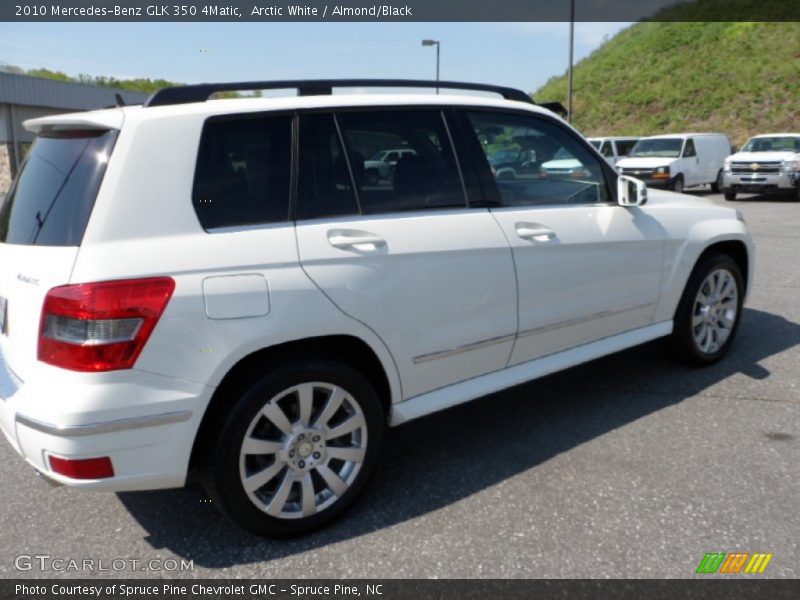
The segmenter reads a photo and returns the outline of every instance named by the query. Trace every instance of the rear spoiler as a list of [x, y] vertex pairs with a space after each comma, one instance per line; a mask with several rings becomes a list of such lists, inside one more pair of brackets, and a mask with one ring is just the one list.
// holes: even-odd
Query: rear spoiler
[[545, 102], [537, 103], [537, 105], [561, 116], [566, 117], [568, 113], [567, 109], [563, 105], [562, 103], [556, 101], [554, 102]]
[[81, 130], [92, 129], [104, 130], [113, 129], [120, 130], [124, 120], [123, 111], [115, 109], [61, 114], [25, 120], [23, 125], [26, 129], [37, 134], [47, 131]]

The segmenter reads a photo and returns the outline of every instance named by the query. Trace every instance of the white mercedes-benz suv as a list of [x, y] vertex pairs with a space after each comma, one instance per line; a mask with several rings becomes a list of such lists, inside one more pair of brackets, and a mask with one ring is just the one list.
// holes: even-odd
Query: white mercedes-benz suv
[[[651, 190], [634, 178], [620, 176], [578, 132], [518, 90], [464, 83], [340, 80], [197, 85], [158, 91], [143, 105], [53, 116], [25, 122], [38, 137], [0, 210], [0, 427], [15, 450], [43, 476], [58, 483], [93, 490], [138, 490], [183, 486], [189, 474], [197, 475], [214, 501], [234, 522], [261, 535], [305, 532], [331, 520], [352, 502], [376, 467], [385, 429], [436, 411], [660, 337], [676, 358], [695, 365], [712, 364], [730, 350], [753, 273], [753, 245], [740, 212], [698, 198]], [[334, 87], [460, 88], [498, 93], [501, 97], [421, 94], [331, 94]], [[383, 149], [408, 148], [387, 179], [366, 185], [364, 162]], [[538, 163], [510, 178], [496, 178], [488, 156], [524, 152]], [[297, 97], [208, 100], [217, 91], [297, 87]], [[539, 168], [556, 155], [580, 162], [578, 172], [564, 175]]]

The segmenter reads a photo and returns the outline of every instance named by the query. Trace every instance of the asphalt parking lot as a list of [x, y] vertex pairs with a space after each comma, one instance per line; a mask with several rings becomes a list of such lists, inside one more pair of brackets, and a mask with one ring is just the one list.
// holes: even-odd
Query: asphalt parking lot
[[[691, 577], [706, 552], [770, 552], [774, 555], [764, 577], [800, 577], [800, 267], [800, 203], [777, 199], [751, 199], [733, 203], [700, 192], [696, 193], [742, 209], [758, 246], [755, 282], [736, 346], [724, 362], [701, 371], [670, 364], [654, 344], [634, 349], [391, 430], [380, 470], [357, 505], [332, 527], [306, 537], [286, 541], [262, 540], [240, 531], [223, 519], [197, 488], [146, 493], [90, 494], [48, 486], [2, 441], [0, 451], [0, 577], [110, 576], [123, 574], [15, 570], [15, 556], [30, 554], [79, 559], [193, 560], [194, 569], [180, 574], [189, 577], [374, 577], [379, 578], [562, 577]], [[126, 571], [129, 576], [162, 576], [164, 572]]]

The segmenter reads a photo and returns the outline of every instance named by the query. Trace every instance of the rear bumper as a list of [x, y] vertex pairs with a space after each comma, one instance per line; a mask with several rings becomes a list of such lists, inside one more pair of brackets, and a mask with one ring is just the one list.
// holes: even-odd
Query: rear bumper
[[764, 193], [774, 192], [777, 193], [784, 193], [795, 189], [800, 183], [800, 173], [795, 173], [780, 172], [778, 173], [763, 173], [743, 174], [723, 173], [723, 188], [727, 191], [743, 192]]
[[[66, 373], [63, 381], [51, 379], [23, 383], [9, 370], [0, 353], [0, 428], [16, 451], [41, 474], [61, 484], [87, 489], [118, 491], [179, 487], [184, 484], [192, 448], [201, 417], [213, 392], [212, 388], [134, 370], [121, 372], [99, 382], [91, 382], [91, 376]], [[114, 468], [114, 477], [96, 480], [75, 480], [53, 472], [49, 463], [50, 455], [73, 459], [110, 457]]]

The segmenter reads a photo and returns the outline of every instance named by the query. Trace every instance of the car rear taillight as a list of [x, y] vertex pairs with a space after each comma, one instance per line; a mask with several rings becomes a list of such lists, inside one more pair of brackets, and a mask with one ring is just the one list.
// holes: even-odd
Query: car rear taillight
[[93, 372], [128, 369], [133, 366], [172, 296], [175, 285], [174, 279], [166, 277], [114, 281], [63, 286], [50, 290], [45, 299], [41, 318], [38, 351], [39, 360], [52, 365], [76, 371]]

